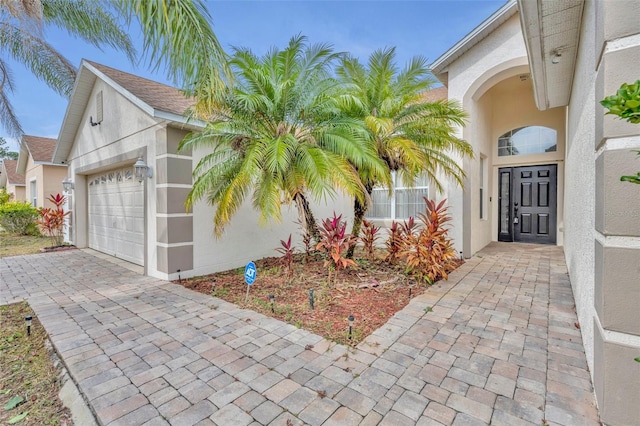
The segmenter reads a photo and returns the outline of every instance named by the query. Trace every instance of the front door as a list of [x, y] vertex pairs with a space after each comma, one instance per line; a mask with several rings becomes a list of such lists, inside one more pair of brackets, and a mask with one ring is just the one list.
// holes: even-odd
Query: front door
[[498, 240], [545, 244], [556, 244], [557, 196], [557, 165], [543, 165], [541, 166], [532, 166], [505, 168], [499, 168], [499, 229]]

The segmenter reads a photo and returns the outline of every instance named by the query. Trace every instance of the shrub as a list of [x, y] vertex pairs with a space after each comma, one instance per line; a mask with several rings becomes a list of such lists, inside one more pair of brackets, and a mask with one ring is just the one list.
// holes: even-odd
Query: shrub
[[623, 83], [615, 95], [609, 96], [600, 101], [600, 104], [608, 110], [605, 114], [615, 115], [622, 119], [624, 119], [631, 123], [640, 124], [640, 80], [638, 80], [633, 84]]
[[363, 218], [363, 234], [361, 237], [364, 246], [364, 250], [370, 260], [374, 258], [375, 243], [379, 236], [378, 234], [379, 228], [372, 223]]
[[293, 256], [296, 249], [292, 246], [291, 233], [287, 241], [280, 240], [281, 246], [275, 250], [282, 254], [281, 261], [287, 269], [287, 275], [289, 279], [293, 277]]
[[403, 230], [401, 226], [398, 222], [393, 221], [388, 231], [388, 237], [385, 243], [387, 250], [387, 256], [384, 260], [388, 262], [395, 263], [399, 258], [399, 254], [401, 250], [403, 243]]
[[415, 233], [410, 232], [404, 235], [404, 241], [400, 256], [406, 260], [407, 271], [430, 284], [441, 278], [448, 279], [448, 273], [455, 268], [454, 262], [456, 255], [451, 238], [448, 237], [448, 229], [446, 225], [451, 219], [445, 206], [446, 199], [437, 204], [434, 200], [424, 198], [426, 205], [425, 214], [420, 213], [418, 217], [422, 223], [422, 227]]
[[37, 211], [41, 218], [37, 222], [43, 233], [51, 238], [53, 248], [54, 247], [62, 246], [63, 241], [63, 236], [65, 225], [65, 217], [71, 213], [69, 211], [65, 212], [62, 207], [66, 200], [66, 196], [59, 194], [49, 196], [48, 200], [54, 204], [55, 208], [42, 208]]
[[1, 188], [0, 191], [0, 205], [3, 205], [9, 202], [11, 199], [13, 195], [13, 194], [7, 192], [6, 189], [7, 188]]
[[[327, 254], [327, 259], [324, 265], [326, 267], [333, 267], [336, 271], [334, 282], [337, 281], [338, 272], [340, 268], [345, 269], [349, 266], [357, 266], [356, 262], [346, 257], [349, 248], [357, 243], [357, 239], [350, 234], [345, 234], [347, 223], [341, 220], [342, 215], [338, 216], [334, 213], [333, 218], [329, 218], [323, 221], [320, 231], [321, 239], [315, 248], [318, 250], [324, 250]], [[331, 279], [331, 269], [329, 269], [329, 282]]]
[[22, 235], [30, 235], [29, 229], [35, 222], [39, 212], [28, 202], [14, 201], [0, 205], [0, 227], [10, 233], [14, 233]]

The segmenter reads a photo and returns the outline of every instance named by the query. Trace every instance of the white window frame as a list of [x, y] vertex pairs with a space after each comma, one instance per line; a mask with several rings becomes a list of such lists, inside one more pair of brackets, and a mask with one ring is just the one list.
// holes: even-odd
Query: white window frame
[[30, 192], [31, 202], [32, 206], [37, 208], [37, 180], [38, 179], [34, 178], [30, 180]]
[[[429, 198], [429, 190], [428, 179], [426, 176], [421, 179], [422, 181], [411, 187], [404, 186], [402, 180], [398, 178], [396, 172], [392, 172], [392, 191], [390, 196], [387, 188], [381, 187], [374, 188], [372, 192], [372, 203], [384, 206], [376, 208], [372, 206], [367, 210], [366, 219], [405, 220], [409, 218], [409, 214], [405, 217], [401, 216], [398, 208], [400, 199], [406, 192], [413, 191], [417, 193], [416, 198], [411, 204], [420, 207], [415, 210], [414, 218], [419, 213], [423, 213], [425, 208], [423, 197]], [[377, 214], [376, 211], [387, 210], [390, 214]], [[411, 207], [406, 207], [405, 210], [411, 210]]]

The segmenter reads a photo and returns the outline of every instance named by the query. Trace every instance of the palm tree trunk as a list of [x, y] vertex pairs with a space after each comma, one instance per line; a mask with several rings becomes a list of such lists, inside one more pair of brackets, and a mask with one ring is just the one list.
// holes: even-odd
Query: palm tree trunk
[[[354, 203], [354, 221], [351, 234], [355, 238], [359, 237], [363, 220], [367, 210], [367, 205], [362, 203], [358, 198], [355, 198]], [[354, 254], [356, 245], [352, 245], [347, 252], [346, 258], [353, 259]], [[365, 185], [366, 190], [369, 196], [369, 199], [371, 199], [372, 191], [373, 188], [369, 185]]]
[[310, 208], [308, 201], [302, 193], [298, 193], [294, 196], [294, 200], [298, 208], [300, 218], [300, 222], [305, 226], [307, 232], [313, 239], [317, 244], [320, 240], [320, 233], [317, 226], [314, 216]]

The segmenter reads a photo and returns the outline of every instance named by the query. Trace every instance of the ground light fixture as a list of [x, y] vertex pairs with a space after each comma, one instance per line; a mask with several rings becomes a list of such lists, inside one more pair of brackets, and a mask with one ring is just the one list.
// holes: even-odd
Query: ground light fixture
[[31, 334], [32, 316], [30, 315], [25, 317], [25, 322], [27, 329], [27, 335], [29, 335]]
[[70, 179], [67, 177], [65, 177], [62, 181], [63, 191], [67, 193], [71, 192], [74, 188], [74, 182]]
[[315, 290], [311, 289], [309, 291], [309, 303], [311, 310], [314, 310], [314, 291]]
[[270, 294], [269, 296], [269, 300], [271, 307], [271, 309], [272, 313], [275, 313], [274, 306], [275, 300], [275, 298], [274, 294]]
[[348, 338], [350, 341], [352, 338], [352, 331], [354, 320], [355, 320], [354, 315], [349, 315], [348, 319], [349, 323], [349, 327]]
[[152, 171], [151, 167], [147, 165], [141, 157], [139, 157], [134, 165], [134, 170], [136, 178], [138, 182], [142, 182], [145, 177], [152, 178]]

